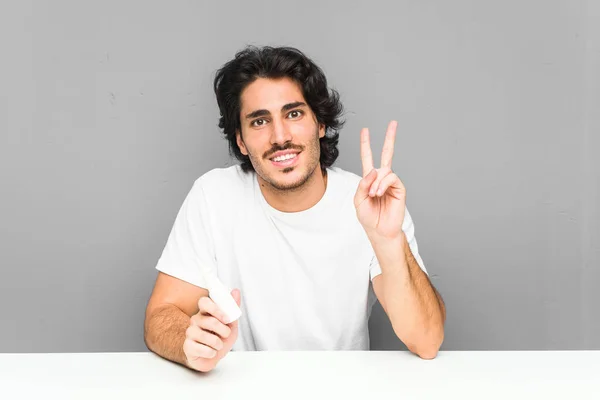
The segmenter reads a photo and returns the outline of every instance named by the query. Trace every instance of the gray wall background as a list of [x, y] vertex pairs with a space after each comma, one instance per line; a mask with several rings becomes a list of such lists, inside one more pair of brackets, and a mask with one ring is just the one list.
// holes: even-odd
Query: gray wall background
[[[405, 183], [422, 257], [449, 307], [444, 350], [600, 349], [600, 290], [599, 140], [600, 126], [600, 5], [594, 1], [372, 1], [353, 4], [339, 1], [261, 2], [116, 1], [86, 2], [4, 1], [0, 7], [1, 72], [0, 77], [0, 222], [0, 352], [144, 351], [142, 317], [156, 274], [154, 268], [178, 210], [193, 181], [209, 169], [232, 164], [217, 128], [217, 110], [211, 85], [215, 70], [246, 44], [297, 45], [323, 67], [333, 87], [340, 90], [348, 115], [341, 139], [338, 166], [360, 174], [359, 128], [370, 126], [374, 148], [380, 149], [388, 120], [400, 121], [394, 168]], [[396, 349], [400, 347], [380, 307], [371, 319], [372, 349]]]

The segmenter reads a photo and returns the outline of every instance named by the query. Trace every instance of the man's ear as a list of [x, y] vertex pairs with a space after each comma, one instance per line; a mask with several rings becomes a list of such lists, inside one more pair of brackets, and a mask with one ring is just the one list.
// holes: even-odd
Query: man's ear
[[240, 130], [236, 130], [236, 141], [239, 148], [242, 154], [247, 156], [248, 154], [248, 152], [241, 136], [241, 134]]
[[325, 125], [320, 123], [319, 126], [319, 138], [323, 138], [325, 135]]

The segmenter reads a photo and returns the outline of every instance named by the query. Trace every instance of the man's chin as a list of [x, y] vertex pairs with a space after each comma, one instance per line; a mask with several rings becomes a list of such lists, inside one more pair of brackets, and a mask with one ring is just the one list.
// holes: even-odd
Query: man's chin
[[296, 173], [298, 167], [289, 167], [287, 172], [286, 169], [282, 169], [275, 174], [277, 176], [270, 176], [267, 182], [274, 188], [281, 191], [291, 190], [295, 190], [301, 188], [309, 178], [301, 174]]
[[305, 180], [295, 179], [297, 180], [277, 180], [271, 181], [271, 186], [276, 189], [282, 191], [289, 191], [296, 190], [300, 188], [305, 184]]

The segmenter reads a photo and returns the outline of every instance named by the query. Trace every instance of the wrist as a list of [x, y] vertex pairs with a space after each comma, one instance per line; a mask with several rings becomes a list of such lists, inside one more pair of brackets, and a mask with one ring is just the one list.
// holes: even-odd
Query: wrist
[[404, 248], [403, 244], [406, 239], [403, 231], [398, 232], [400, 233], [390, 236], [381, 235], [374, 232], [367, 232], [367, 236], [371, 244], [374, 249], [378, 248], [387, 250], [390, 249], [398, 249], [402, 250]]
[[406, 260], [406, 256], [404, 247], [405, 237], [403, 231], [396, 237], [383, 237], [376, 235], [369, 235], [369, 239], [379, 262], [383, 270], [389, 266], [401, 266]]

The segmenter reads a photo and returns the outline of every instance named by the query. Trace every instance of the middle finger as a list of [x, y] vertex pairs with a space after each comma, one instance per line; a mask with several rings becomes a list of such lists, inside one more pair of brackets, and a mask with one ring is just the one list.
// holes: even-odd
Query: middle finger
[[231, 333], [231, 329], [217, 319], [211, 316], [203, 316], [200, 321], [199, 326], [204, 329], [215, 333], [223, 338], [227, 338]]

